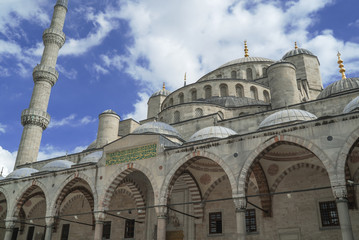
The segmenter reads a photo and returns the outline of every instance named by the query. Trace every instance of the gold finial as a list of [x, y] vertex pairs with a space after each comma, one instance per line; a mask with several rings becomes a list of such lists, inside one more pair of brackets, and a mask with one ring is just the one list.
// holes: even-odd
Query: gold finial
[[339, 51], [338, 50], [338, 55], [337, 53], [338, 58], [338, 62], [340, 70], [339, 71], [342, 75], [342, 79], [346, 79], [345, 73], [345, 69], [343, 63], [343, 61], [340, 57], [341, 55]]
[[297, 42], [295, 42], [295, 49], [298, 49]]
[[244, 41], [244, 47], [245, 57], [249, 57], [247, 45], [247, 41]]
[[165, 82], [163, 82], [163, 90], [165, 90]]
[[184, 78], [184, 86], [186, 86], [186, 73], [185, 71]]

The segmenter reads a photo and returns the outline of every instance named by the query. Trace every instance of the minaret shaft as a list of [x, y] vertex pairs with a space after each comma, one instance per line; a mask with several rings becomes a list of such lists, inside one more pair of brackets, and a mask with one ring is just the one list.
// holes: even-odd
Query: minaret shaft
[[35, 67], [33, 71], [34, 88], [30, 102], [29, 108], [23, 111], [21, 117], [21, 122], [24, 127], [15, 164], [15, 168], [24, 164], [33, 162], [37, 160], [39, 150], [42, 136], [42, 132], [46, 129], [50, 121], [50, 117], [47, 111], [52, 85], [53, 87], [58, 78], [58, 73], [55, 68], [59, 50], [65, 42], [65, 34], [62, 32], [67, 11], [67, 4], [68, 0], [58, 0], [54, 8], [54, 11], [50, 27], [44, 31], [43, 36], [44, 50], [40, 64]]

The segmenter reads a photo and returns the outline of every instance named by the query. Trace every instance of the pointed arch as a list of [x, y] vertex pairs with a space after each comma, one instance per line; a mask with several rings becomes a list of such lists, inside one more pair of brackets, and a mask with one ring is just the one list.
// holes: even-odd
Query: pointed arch
[[134, 200], [137, 208], [142, 210], [138, 213], [138, 215], [140, 220], [144, 220], [146, 215], [146, 209], [145, 198], [139, 186], [133, 179], [126, 177], [121, 181], [119, 185], [124, 184], [131, 190], [131, 196]]
[[193, 203], [194, 216], [201, 219], [203, 218], [203, 207], [201, 206], [202, 196], [200, 189], [197, 182], [193, 176], [190, 172], [184, 172], [181, 177], [183, 177], [182, 178], [186, 184], [189, 190], [189, 192], [191, 196], [191, 201], [194, 202], [198, 202], [194, 204]]

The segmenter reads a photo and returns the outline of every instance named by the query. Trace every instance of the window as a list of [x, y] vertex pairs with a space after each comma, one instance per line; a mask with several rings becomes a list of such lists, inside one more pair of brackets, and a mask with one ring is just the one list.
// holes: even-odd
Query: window
[[240, 98], [243, 98], [244, 96], [244, 90], [242, 85], [241, 84], [237, 84], [236, 87], [236, 96]]
[[105, 222], [104, 221], [103, 228], [103, 232], [102, 239], [110, 239], [111, 233], [111, 222], [109, 221]]
[[208, 85], [204, 87], [205, 93], [205, 99], [208, 99], [212, 97], [212, 90], [211, 86]]
[[169, 101], [169, 106], [172, 106], [173, 104], [173, 99], [172, 97]]
[[221, 84], [220, 87], [220, 96], [223, 97], [224, 97], [228, 96], [228, 86], [225, 84]]
[[32, 240], [33, 239], [34, 231], [35, 227], [33, 226], [32, 226], [28, 228], [27, 238], [25, 239], [29, 240]]
[[246, 72], [247, 78], [247, 80], [253, 80], [252, 68], [251, 70], [251, 68], [247, 68]]
[[218, 74], [217, 76], [216, 74], [216, 78], [220, 79], [221, 77], [222, 79], [222, 74]]
[[134, 220], [126, 219], [125, 226], [125, 233], [124, 238], [134, 238], [134, 232], [135, 222]]
[[251, 87], [250, 88], [251, 98], [258, 100], [258, 95], [257, 88], [253, 86]]
[[68, 240], [69, 232], [70, 224], [64, 224], [62, 225], [61, 240]]
[[184, 103], [184, 94], [182, 93], [180, 93], [178, 97], [179, 99], [179, 103]]
[[263, 77], [266, 77], [267, 75], [267, 68], [265, 67], [262, 68]]
[[270, 99], [268, 91], [264, 90], [263, 93], [265, 101], [265, 102], [269, 103], [270, 101]]
[[174, 114], [174, 123], [180, 122], [180, 112], [179, 111], [175, 111]]
[[231, 74], [231, 78], [236, 79], [237, 77], [237, 72], [236, 71], [232, 71]]
[[245, 214], [246, 228], [246, 232], [255, 232], [257, 231], [256, 224], [256, 216], [255, 209], [247, 209]]
[[196, 108], [195, 111], [195, 117], [199, 117], [203, 116], [203, 110], [200, 108]]
[[193, 89], [191, 92], [191, 100], [193, 101], [197, 100], [197, 90]]
[[324, 227], [333, 226], [339, 226], [339, 219], [336, 205], [335, 201], [327, 201], [325, 202], [321, 202], [319, 203], [322, 226]]
[[222, 216], [221, 212], [215, 212], [213, 213], [209, 213], [209, 234], [217, 234], [222, 233]]
[[13, 231], [11, 240], [16, 240], [18, 235], [19, 230], [18, 226], [17, 228], [14, 228]]

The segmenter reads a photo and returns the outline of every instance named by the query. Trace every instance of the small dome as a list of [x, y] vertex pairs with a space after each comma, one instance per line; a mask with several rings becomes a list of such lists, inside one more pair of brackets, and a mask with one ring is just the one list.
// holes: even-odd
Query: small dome
[[87, 155], [83, 158], [80, 160], [80, 164], [85, 163], [96, 163], [101, 159], [103, 155], [103, 151], [97, 151], [92, 153], [91, 153]]
[[329, 85], [318, 95], [317, 99], [320, 99], [328, 97], [338, 93], [353, 89], [358, 88], [359, 86], [359, 78], [346, 78], [335, 82]]
[[136, 128], [133, 132], [134, 134], [149, 133], [154, 133], [168, 135], [177, 137], [182, 138], [178, 131], [176, 129], [169, 125], [165, 123], [161, 122], [148, 122]]
[[152, 94], [151, 97], [160, 96], [160, 95], [163, 96], [168, 96], [171, 92], [169, 90], [165, 89], [162, 89]]
[[347, 113], [351, 112], [355, 110], [359, 110], [359, 96], [357, 96], [357, 97], [350, 101], [346, 106], [343, 111], [343, 113]]
[[46, 164], [42, 167], [40, 171], [57, 171], [66, 169], [71, 168], [71, 167], [74, 163], [67, 160], [56, 160], [51, 162], [50, 162]]
[[217, 126], [210, 126], [212, 127], [207, 127], [200, 130], [195, 133], [190, 137], [189, 142], [190, 142], [207, 139], [216, 138], [226, 138], [232, 135], [236, 135], [237, 133], [231, 129], [225, 127]]
[[232, 65], [237, 64], [239, 64], [251, 62], [273, 62], [275, 61], [267, 58], [257, 57], [243, 57], [245, 58], [241, 58], [233, 60], [222, 65], [218, 68], [221, 68]]
[[86, 148], [87, 150], [91, 149], [96, 148], [97, 140], [95, 140]]
[[306, 111], [295, 109], [285, 109], [287, 110], [282, 110], [274, 113], [269, 116], [262, 121], [259, 126], [259, 128], [263, 128], [281, 124], [286, 123], [291, 123], [301, 121], [305, 121], [314, 120], [318, 118], [314, 115]]
[[296, 48], [298, 49], [294, 49], [287, 52], [282, 58], [283, 59], [293, 56], [303, 54], [311, 55], [312, 56], [316, 56], [313, 53], [306, 49], [300, 48]]
[[31, 176], [32, 173], [38, 172], [38, 170], [31, 168], [22, 168], [18, 169], [12, 172], [8, 175], [7, 175], [6, 179], [15, 179]]
[[100, 114], [113, 114], [118, 115], [116, 112], [111, 109], [109, 109], [104, 111]]

